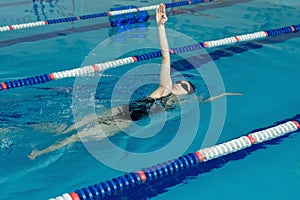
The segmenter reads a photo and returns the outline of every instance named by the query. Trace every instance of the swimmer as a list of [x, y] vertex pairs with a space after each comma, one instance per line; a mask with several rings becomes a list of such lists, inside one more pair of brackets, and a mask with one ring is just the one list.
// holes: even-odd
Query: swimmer
[[[77, 130], [79, 132], [61, 141], [42, 150], [33, 150], [28, 157], [32, 160], [39, 156], [59, 149], [63, 147], [68, 146], [76, 142], [92, 140], [99, 140], [114, 135], [130, 125], [132, 121], [136, 121], [146, 117], [151, 114], [165, 110], [172, 110], [178, 103], [178, 97], [179, 97], [195, 93], [195, 86], [190, 82], [185, 80], [177, 81], [173, 86], [170, 69], [170, 58], [168, 42], [165, 27], [165, 23], [168, 19], [166, 13], [164, 4], [160, 4], [156, 11], [156, 23], [157, 21], [159, 39], [162, 58], [162, 62], [160, 72], [160, 80], [158, 88], [152, 92], [149, 96], [140, 100], [124, 105], [113, 108], [101, 114], [101, 116], [89, 115], [85, 117], [75, 125], [73, 125], [62, 132], [66, 134]], [[240, 93], [224, 93], [206, 100], [203, 102], [209, 102], [225, 96], [243, 95]], [[102, 134], [99, 134], [99, 126], [96, 125], [100, 125], [102, 130]]]

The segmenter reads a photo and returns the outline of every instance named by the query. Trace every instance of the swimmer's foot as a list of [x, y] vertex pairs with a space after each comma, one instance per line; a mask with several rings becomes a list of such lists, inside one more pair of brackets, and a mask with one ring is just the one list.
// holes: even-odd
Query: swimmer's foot
[[38, 151], [37, 150], [33, 150], [28, 156], [29, 159], [34, 160], [38, 155]]

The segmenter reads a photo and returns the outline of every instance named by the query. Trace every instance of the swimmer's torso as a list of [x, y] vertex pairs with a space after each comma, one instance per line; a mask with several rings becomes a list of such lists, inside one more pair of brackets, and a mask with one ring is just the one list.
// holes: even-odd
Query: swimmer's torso
[[125, 120], [136, 121], [147, 117], [151, 114], [169, 110], [173, 109], [176, 105], [177, 101], [177, 99], [174, 95], [170, 94], [170, 95], [155, 99], [154, 98], [146, 97], [142, 99], [135, 101], [131, 102], [127, 105], [123, 105], [115, 107], [112, 108], [110, 114], [106, 114], [105, 116], [100, 116], [98, 119], [99, 123], [110, 124], [115, 120]]

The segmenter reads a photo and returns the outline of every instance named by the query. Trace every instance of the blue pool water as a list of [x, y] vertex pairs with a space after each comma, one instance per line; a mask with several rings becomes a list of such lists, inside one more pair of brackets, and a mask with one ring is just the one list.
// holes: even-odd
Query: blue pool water
[[[108, 76], [100, 79], [97, 75], [86, 78], [68, 78], [30, 87], [17, 88], [0, 92], [0, 199], [47, 199], [122, 175], [126, 172], [113, 167], [108, 166], [95, 157], [95, 153], [110, 156], [110, 151], [100, 147], [100, 152], [91, 152], [88, 142], [77, 142], [31, 160], [27, 157], [34, 149], [42, 150], [77, 133], [76, 129], [61, 135], [76, 122], [76, 113], [81, 112], [75, 102], [82, 102], [88, 106], [82, 114], [89, 114], [90, 106], [98, 115], [110, 107], [113, 99], [115, 104], [121, 104], [124, 96], [129, 93], [133, 99], [145, 96], [155, 88], [159, 70], [155, 67], [160, 59], [125, 66], [107, 71]], [[224, 84], [225, 92], [240, 92], [244, 95], [224, 98], [217, 100], [226, 106], [216, 113], [221, 115], [225, 112], [224, 124], [220, 130], [212, 128], [217, 144], [246, 134], [256, 129], [270, 126], [299, 114], [298, 91], [300, 69], [298, 65], [300, 60], [298, 55], [300, 43], [299, 32], [274, 38], [202, 51], [172, 57], [173, 78], [178, 79], [182, 75], [193, 82], [197, 89], [197, 95], [207, 97], [222, 91], [222, 86], [216, 84], [216, 77], [209, 77], [217, 70]], [[127, 27], [111, 27], [107, 18], [103, 18], [0, 33], [0, 82], [71, 69], [95, 63], [99, 63], [159, 49], [155, 28], [154, 11], [149, 11], [150, 18], [145, 22]], [[195, 168], [131, 190], [113, 198], [118, 199], [269, 199], [296, 199], [300, 183], [300, 162], [299, 147], [300, 137], [297, 132], [283, 138], [208, 164], [201, 168]], [[169, 19], [166, 25], [170, 46], [175, 47], [187, 45], [194, 41], [202, 42], [226, 37], [298, 24], [300, 16], [300, 4], [295, 1], [263, 0], [248, 0], [224, 1], [220, 0], [215, 3], [204, 4], [168, 10]], [[1, 0], [0, 5], [0, 26], [43, 20], [53, 19], [107, 11], [111, 8], [126, 5], [145, 6], [157, 4], [161, 1], [115, 1], [109, 4], [97, 1], [65, 1], [15, 1]], [[162, 149], [168, 145], [178, 131], [180, 119], [189, 119], [190, 115], [177, 108], [168, 113], [168, 120], [161, 131], [149, 138], [137, 138], [122, 131], [110, 138], [114, 145], [126, 152], [132, 152], [142, 155]], [[187, 146], [183, 153], [193, 152], [212, 143], [204, 139], [213, 117], [222, 124], [222, 118], [212, 113], [212, 103], [201, 103], [199, 110], [200, 121], [190, 120], [191, 125], [184, 130], [187, 139], [192, 136], [191, 142], [183, 139], [182, 146]], [[144, 134], [156, 127], [165, 116], [157, 114], [152, 118], [153, 125], [145, 119], [137, 124], [151, 129], [138, 129], [135, 136]], [[141, 169], [140, 165], [126, 162], [128, 155], [124, 153], [108, 159], [118, 164], [119, 168], [132, 165], [135, 170]], [[164, 155], [145, 157], [145, 163], [150, 162], [154, 164], [163, 161]], [[185, 104], [186, 110], [195, 114], [193, 105]], [[123, 85], [117, 86], [122, 77], [127, 77]], [[112, 92], [115, 88], [119, 88], [114, 99]], [[87, 85], [77, 86], [83, 81], [87, 81]], [[87, 100], [82, 97], [87, 94], [91, 98]], [[186, 62], [188, 58], [195, 66]], [[90, 100], [95, 103], [89, 106]]]

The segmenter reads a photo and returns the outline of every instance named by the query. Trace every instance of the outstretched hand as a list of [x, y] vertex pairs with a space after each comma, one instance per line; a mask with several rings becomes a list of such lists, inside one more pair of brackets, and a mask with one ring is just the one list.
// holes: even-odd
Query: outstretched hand
[[156, 10], [156, 19], [157, 25], [164, 25], [164, 23], [168, 20], [165, 9], [165, 5], [164, 4], [160, 4], [158, 8]]

